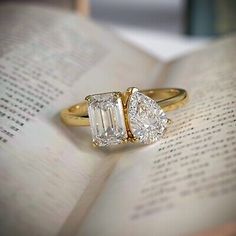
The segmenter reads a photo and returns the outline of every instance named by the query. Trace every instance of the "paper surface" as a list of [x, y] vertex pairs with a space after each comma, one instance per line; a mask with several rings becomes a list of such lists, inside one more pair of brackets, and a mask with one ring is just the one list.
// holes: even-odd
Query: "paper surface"
[[[0, 56], [0, 98], [0, 197], [0, 235], [56, 235], [60, 231], [78, 202], [94, 174], [100, 168], [102, 174], [103, 163], [110, 154], [105, 150], [94, 149], [91, 144], [90, 128], [69, 128], [62, 124], [59, 117], [60, 110], [84, 99], [86, 95], [95, 93], [126, 89], [129, 86], [138, 86], [143, 85], [145, 80], [145, 86], [152, 87], [156, 82], [157, 75], [162, 66], [157, 60], [126, 44], [111, 34], [103, 30], [82, 18], [62, 11], [24, 5], [5, 5], [0, 8], [0, 29], [1, 33]], [[84, 214], [80, 210], [79, 214]]]
[[163, 139], [153, 145], [145, 146], [136, 146], [115, 155], [120, 155], [121, 159], [106, 184], [102, 192], [89, 213], [77, 235], [89, 236], [93, 235], [112, 236], [125, 235], [160, 235], [164, 236], [189, 235], [236, 221], [236, 127], [235, 62], [235, 37], [215, 44], [209, 48], [175, 61], [170, 65], [165, 86], [186, 88], [189, 93], [189, 103], [179, 110], [168, 113], [173, 122]]

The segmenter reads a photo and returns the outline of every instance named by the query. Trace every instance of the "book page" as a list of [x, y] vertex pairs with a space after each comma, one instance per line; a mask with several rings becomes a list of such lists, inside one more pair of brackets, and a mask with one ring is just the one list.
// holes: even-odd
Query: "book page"
[[[163, 86], [185, 88], [189, 94], [189, 101], [187, 106], [167, 114], [173, 121], [163, 139], [155, 144], [146, 146], [138, 145], [113, 155], [119, 155], [121, 159], [107, 182], [102, 193], [97, 200], [86, 218], [77, 235], [127, 236], [132, 235], [159, 235], [163, 236], [192, 235], [215, 228], [219, 228], [223, 225], [236, 222], [236, 96], [235, 92], [236, 86], [236, 78], [235, 65], [236, 57], [235, 50], [236, 38], [234, 37], [216, 43], [208, 48], [175, 61], [170, 66], [167, 76], [167, 81]], [[222, 235], [235, 235], [235, 232]]]
[[[147, 87], [153, 86], [156, 82], [156, 78], [162, 66], [157, 60], [130, 46], [118, 39], [111, 33], [103, 30], [89, 21], [72, 14], [50, 8], [22, 5], [1, 5], [0, 11], [0, 149], [0, 235], [56, 235], [61, 229], [97, 170], [104, 174], [108, 168], [110, 159], [106, 158], [111, 154], [105, 149], [94, 149], [91, 144], [90, 128], [68, 128], [60, 121], [59, 114], [60, 110], [84, 99], [86, 95], [95, 93], [122, 90], [134, 85], [141, 86], [145, 78]], [[89, 195], [91, 202], [93, 196]], [[107, 166], [103, 172], [103, 166]]]

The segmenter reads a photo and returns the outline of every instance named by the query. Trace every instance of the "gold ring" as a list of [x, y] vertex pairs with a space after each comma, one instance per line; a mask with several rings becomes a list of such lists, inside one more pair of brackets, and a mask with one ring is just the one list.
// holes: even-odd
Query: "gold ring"
[[61, 111], [61, 119], [66, 125], [75, 126], [91, 126], [93, 142], [94, 146], [105, 146], [129, 142], [138, 142], [146, 144], [157, 142], [163, 134], [170, 120], [166, 116], [165, 112], [174, 110], [184, 105], [188, 98], [187, 93], [184, 89], [174, 88], [163, 88], [144, 90], [139, 90], [135, 87], [131, 87], [125, 92], [113, 92], [90, 95], [86, 97], [84, 102], [79, 103]]

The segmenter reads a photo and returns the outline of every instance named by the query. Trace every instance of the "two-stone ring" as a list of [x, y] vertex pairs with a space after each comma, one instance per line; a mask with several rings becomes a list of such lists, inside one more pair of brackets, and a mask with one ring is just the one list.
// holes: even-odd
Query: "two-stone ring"
[[113, 92], [90, 95], [85, 98], [85, 101], [66, 109], [62, 110], [61, 115], [61, 119], [66, 125], [75, 126], [91, 126], [92, 137], [94, 146], [106, 146], [128, 142], [138, 142], [146, 144], [153, 143], [160, 139], [167, 127], [169, 120], [164, 112], [174, 110], [184, 105], [187, 100], [187, 93], [185, 90], [176, 88], [166, 88], [143, 90], [139, 91], [136, 87], [130, 87], [125, 93], [117, 92]]

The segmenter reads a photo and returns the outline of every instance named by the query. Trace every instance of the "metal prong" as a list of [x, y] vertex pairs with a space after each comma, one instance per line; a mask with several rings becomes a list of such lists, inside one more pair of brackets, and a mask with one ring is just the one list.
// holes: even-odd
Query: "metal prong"
[[89, 95], [85, 97], [85, 100], [89, 102], [93, 101], [92, 100], [92, 96], [90, 95]]
[[172, 120], [168, 118], [167, 123], [168, 125], [173, 124], [173, 121]]
[[122, 143], [128, 143], [128, 138], [124, 139], [123, 138]]
[[114, 96], [117, 98], [121, 98], [122, 97], [122, 93], [120, 92], [114, 92]]
[[137, 138], [133, 137], [130, 139], [130, 142], [134, 143], [138, 143], [139, 141]]
[[130, 87], [127, 89], [127, 93], [128, 92], [131, 94], [135, 92], [139, 91], [139, 89], [135, 87]]
[[98, 147], [98, 145], [94, 140], [92, 143], [93, 147]]

